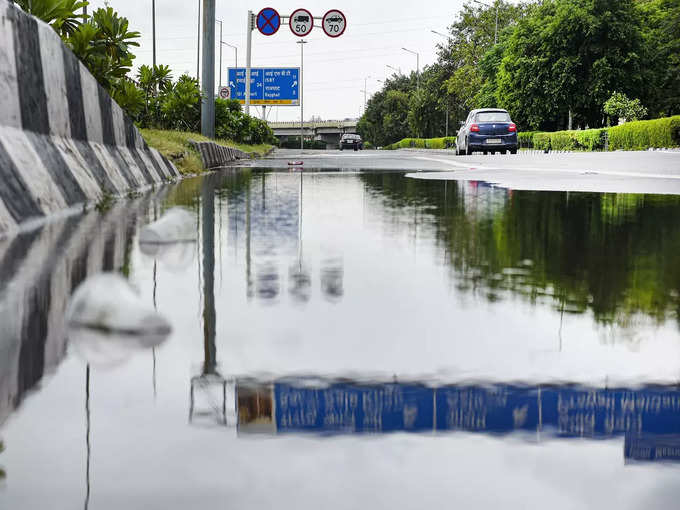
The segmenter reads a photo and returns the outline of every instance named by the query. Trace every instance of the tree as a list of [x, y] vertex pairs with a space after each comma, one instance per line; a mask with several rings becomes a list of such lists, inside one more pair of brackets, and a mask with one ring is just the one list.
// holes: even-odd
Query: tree
[[536, 129], [555, 129], [568, 127], [572, 115], [577, 124], [593, 127], [602, 125], [603, 121], [601, 106], [616, 89], [638, 97], [644, 87], [642, 50], [643, 42], [639, 31], [640, 17], [633, 0], [546, 0], [533, 6], [528, 15], [521, 19], [509, 38], [499, 71], [497, 97], [499, 105], [507, 108], [522, 127]]
[[65, 37], [71, 35], [81, 23], [83, 19], [83, 15], [80, 11], [90, 3], [86, 1], [74, 0], [17, 0], [16, 3], [25, 11], [35, 16], [49, 24], [60, 36]]
[[604, 103], [603, 110], [607, 116], [616, 120], [617, 121], [621, 118], [627, 121], [634, 121], [640, 119], [647, 115], [647, 110], [641, 103], [639, 99], [630, 100], [625, 94], [618, 92], [614, 92], [610, 98]]

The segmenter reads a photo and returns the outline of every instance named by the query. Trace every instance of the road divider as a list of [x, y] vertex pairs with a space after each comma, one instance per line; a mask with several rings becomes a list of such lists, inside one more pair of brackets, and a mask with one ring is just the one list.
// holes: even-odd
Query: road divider
[[154, 149], [149, 148], [132, 121], [101, 86], [49, 25], [28, 14], [7, 0], [0, 0], [0, 177], [0, 237], [28, 220], [42, 218], [68, 208], [172, 180], [180, 176], [175, 166]]

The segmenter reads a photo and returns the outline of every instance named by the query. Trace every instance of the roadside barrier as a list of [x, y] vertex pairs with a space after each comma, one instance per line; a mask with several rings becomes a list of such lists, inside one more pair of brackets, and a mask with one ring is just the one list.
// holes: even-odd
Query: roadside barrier
[[0, 0], [0, 183], [0, 237], [29, 219], [42, 218], [59, 211], [100, 199], [107, 195], [118, 195], [175, 179], [180, 175], [175, 166], [154, 149], [149, 148], [132, 121], [63, 42], [51, 27], [6, 0]]

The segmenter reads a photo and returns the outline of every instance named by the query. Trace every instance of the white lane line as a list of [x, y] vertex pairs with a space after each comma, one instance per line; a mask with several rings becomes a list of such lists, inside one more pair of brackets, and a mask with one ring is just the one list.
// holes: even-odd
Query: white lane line
[[597, 175], [617, 176], [643, 178], [666, 179], [680, 179], [680, 175], [670, 174], [656, 174], [633, 172], [624, 172], [618, 171], [582, 169], [553, 168], [519, 167], [500, 167], [496, 166], [492, 167], [485, 166], [481, 164], [465, 164], [441, 159], [422, 157], [413, 158], [442, 163], [457, 167], [469, 169], [479, 169], [489, 171], [512, 171], [535, 172], [540, 172], [544, 173], [549, 172]]

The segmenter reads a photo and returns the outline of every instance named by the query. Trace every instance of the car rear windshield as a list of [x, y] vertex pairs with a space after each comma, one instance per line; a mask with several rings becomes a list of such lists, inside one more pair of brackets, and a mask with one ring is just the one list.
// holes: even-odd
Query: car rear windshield
[[498, 111], [496, 112], [481, 112], [476, 115], [476, 122], [510, 122], [511, 118], [507, 112]]

